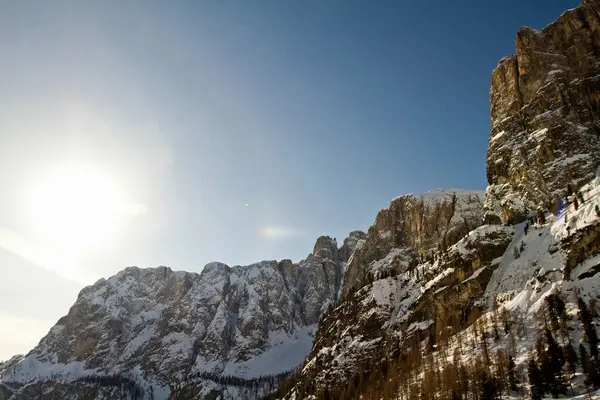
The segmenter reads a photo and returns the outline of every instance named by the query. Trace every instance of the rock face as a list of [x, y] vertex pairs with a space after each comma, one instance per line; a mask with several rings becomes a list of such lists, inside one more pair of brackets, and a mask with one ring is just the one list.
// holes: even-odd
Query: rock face
[[[391, 201], [389, 208], [381, 210], [376, 217], [374, 224], [369, 228], [366, 239], [359, 241], [356, 246], [356, 251], [349, 261], [346, 268], [343, 295], [347, 295], [351, 291], [364, 285], [369, 280], [369, 275], [376, 275], [381, 272], [381, 265], [377, 261], [389, 256], [395, 259], [388, 267], [398, 269], [405, 264], [413, 264], [424, 258], [428, 258], [436, 251], [447, 248], [455, 243], [470, 231], [483, 223], [483, 205], [484, 197], [482, 192], [453, 189], [432, 191], [421, 195], [410, 194], [401, 196]], [[396, 249], [392, 254], [391, 249]]]
[[[8, 362], [0, 373], [0, 380], [5, 383], [20, 384], [47, 379], [67, 380], [93, 391], [87, 382], [74, 382], [85, 375], [103, 376], [128, 371], [136, 375], [131, 378], [155, 393], [155, 398], [167, 397], [171, 387], [192, 375], [233, 376], [248, 379], [277, 374], [297, 367], [309, 352], [317, 322], [327, 306], [338, 299], [344, 265], [362, 233], [354, 232], [339, 250], [335, 239], [320, 237], [315, 245], [315, 253], [298, 263], [267, 261], [243, 267], [230, 267], [221, 263], [209, 263], [200, 274], [173, 271], [166, 267], [150, 269], [128, 268], [107, 280], [103, 279], [82, 290], [70, 310], [26, 357]], [[213, 386], [211, 390], [218, 393], [219, 387]]]
[[365, 237], [358, 238], [355, 249], [346, 266], [341, 304], [325, 315], [315, 338], [312, 350], [297, 379], [296, 390], [303, 397], [309, 393], [318, 394], [326, 387], [330, 390], [347, 387], [354, 374], [366, 365], [376, 365], [392, 354], [396, 354], [402, 343], [417, 332], [435, 337], [447, 325], [461, 326], [467, 323], [468, 318], [481, 312], [474, 300], [481, 297], [495, 267], [493, 260], [502, 255], [512, 239], [513, 228], [497, 226], [483, 226], [483, 192], [450, 189], [434, 191], [421, 195], [405, 195], [392, 200], [389, 208], [380, 211]]
[[[326, 391], [340, 395], [366, 367], [377, 369], [398, 355], [402, 346], [417, 337], [428, 340], [432, 344], [447, 332], [447, 328], [463, 329], [486, 310], [485, 290], [503, 255], [513, 240], [514, 228], [495, 225], [479, 226], [483, 216], [482, 195], [475, 192], [444, 192], [443, 197], [436, 196], [434, 201], [426, 196], [403, 196], [394, 200], [390, 208], [379, 213], [365, 240], [359, 242], [347, 266], [341, 303], [324, 317], [315, 338], [312, 350], [295, 380], [295, 385], [286, 398], [306, 398], [310, 395], [322, 395]], [[437, 248], [440, 243], [440, 250], [435, 251], [434, 260], [420, 260], [418, 248], [425, 252]], [[388, 234], [390, 226], [399, 226], [398, 221], [407, 221], [395, 235]], [[420, 223], [413, 218], [418, 214]]]
[[529, 212], [541, 206], [550, 208], [564, 195], [569, 182], [576, 189], [593, 177], [594, 172], [600, 165], [600, 1], [589, 0], [582, 3], [579, 7], [564, 13], [556, 21], [540, 31], [521, 27], [516, 37], [516, 53], [501, 60], [491, 76], [490, 103], [492, 128], [488, 149], [487, 162], [486, 221], [496, 223], [502, 222], [515, 223], [523, 221]]

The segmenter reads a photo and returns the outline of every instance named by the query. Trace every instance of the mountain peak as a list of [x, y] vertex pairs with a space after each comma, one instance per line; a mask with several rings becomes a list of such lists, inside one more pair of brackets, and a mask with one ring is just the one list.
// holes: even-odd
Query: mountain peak
[[486, 221], [493, 223], [519, 223], [539, 207], [552, 210], [564, 196], [568, 185], [577, 189], [590, 180], [600, 162], [600, 131], [597, 125], [597, 117], [600, 113], [600, 104], [596, 101], [600, 71], [600, 37], [596, 34], [600, 28], [600, 4], [596, 1], [585, 1], [579, 7], [565, 12], [554, 22], [539, 31], [526, 27], [520, 28], [515, 38], [516, 54], [503, 59], [493, 72], [490, 93], [490, 110], [492, 126], [488, 147], [487, 160]]

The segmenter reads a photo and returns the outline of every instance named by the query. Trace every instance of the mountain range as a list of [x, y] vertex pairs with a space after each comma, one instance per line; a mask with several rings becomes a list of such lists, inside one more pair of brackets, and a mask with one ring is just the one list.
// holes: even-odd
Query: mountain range
[[[131, 267], [83, 289], [66, 315], [60, 319], [29, 353], [0, 364], [0, 399], [256, 399], [268, 396], [289, 399], [344, 398], [413, 398], [418, 391], [422, 398], [432, 365], [443, 365], [454, 354], [453, 365], [473, 363], [492, 352], [509, 353], [515, 370], [526, 376], [536, 336], [546, 328], [538, 323], [553, 295], [564, 299], [564, 315], [573, 315], [561, 340], [589, 346], [591, 328], [573, 318], [582, 313], [581, 303], [590, 304], [592, 315], [600, 290], [600, 178], [596, 172], [600, 166], [600, 0], [585, 0], [579, 7], [569, 10], [541, 31], [521, 27], [516, 36], [516, 54], [503, 58], [493, 72], [490, 93], [491, 130], [486, 163], [488, 186], [485, 192], [450, 189], [403, 195], [392, 200], [388, 208], [380, 210], [367, 232], [354, 231], [340, 244], [329, 236], [319, 236], [311, 253], [303, 261], [265, 261], [246, 266], [228, 266], [218, 262], [207, 264], [199, 274], [168, 269]], [[569, 378], [572, 393], [589, 391], [583, 364]], [[511, 315], [502, 335], [494, 327], [502, 315]], [[501, 361], [493, 361], [494, 371], [506, 370]], [[438, 397], [443, 399], [444, 388], [438, 385]], [[495, 338], [487, 342], [487, 331]]]

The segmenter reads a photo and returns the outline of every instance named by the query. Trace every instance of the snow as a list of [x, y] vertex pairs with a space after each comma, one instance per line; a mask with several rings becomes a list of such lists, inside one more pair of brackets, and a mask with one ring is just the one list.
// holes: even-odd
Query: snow
[[553, 234], [557, 240], [563, 240], [572, 234], [576, 231], [596, 223], [600, 223], [600, 219], [595, 212], [595, 206], [600, 207], [600, 179], [596, 178], [591, 182], [583, 186], [580, 190], [584, 197], [584, 203], [579, 205], [577, 211], [572, 203], [563, 210], [563, 211], [556, 219], [551, 228]]
[[247, 378], [255, 378], [262, 376], [274, 375], [282, 372], [294, 369], [301, 365], [310, 352], [314, 335], [318, 326], [315, 325], [298, 328], [292, 336], [282, 331], [269, 333], [269, 349], [258, 356], [244, 362], [235, 363], [231, 362], [227, 364], [223, 372], [224, 375], [232, 375]]
[[120, 360], [125, 360], [130, 357], [139, 349], [143, 346], [150, 340], [154, 333], [155, 325], [148, 325], [141, 330], [127, 345], [123, 351]]
[[600, 254], [591, 257], [586, 260], [571, 271], [571, 278], [578, 278], [585, 274], [589, 272], [595, 267], [600, 266]]
[[[412, 197], [419, 200], [427, 207], [433, 207], [442, 202], [451, 201], [452, 197], [456, 196], [457, 201], [460, 203], [459, 206], [466, 203], [466, 202], [474, 197], [483, 202], [484, 195], [483, 191], [452, 188], [451, 188], [446, 189], [438, 189], [429, 191], [425, 193], [411, 193], [400, 196], [392, 200], [392, 203], [401, 198]], [[460, 213], [460, 209], [457, 213]]]
[[447, 287], [448, 289], [448, 286], [444, 286], [439, 288], [434, 292], [434, 294], [438, 294], [445, 290]]
[[548, 167], [550, 169], [559, 168], [563, 168], [573, 163], [580, 162], [582, 161], [590, 158], [590, 154], [577, 154], [572, 156], [563, 158], [559, 158], [553, 161]]
[[539, 130], [538, 130], [531, 133], [530, 138], [537, 139], [535, 140], [540, 140], [544, 138], [546, 135], [548, 131], [548, 128], [544, 128]]
[[[557, 246], [556, 240], [550, 231], [550, 226], [537, 227], [530, 227], [526, 235], [524, 231], [525, 222], [515, 226], [515, 236], [502, 257], [488, 284], [484, 297], [492, 301], [494, 296], [500, 293], [507, 293], [523, 289], [532, 276], [536, 275], [538, 270], [550, 271], [559, 268], [564, 264], [566, 258], [563, 252], [558, 250], [551, 255], [549, 249]], [[514, 256], [515, 248], [521, 253], [517, 259]], [[524, 249], [520, 252], [521, 243], [525, 244]]]
[[408, 265], [406, 260], [408, 259], [407, 254], [413, 251], [412, 249], [406, 248], [392, 248], [387, 255], [383, 258], [375, 261], [369, 264], [368, 270], [372, 272], [375, 276], [381, 272], [386, 271], [390, 269], [394, 262], [404, 265]]
[[[7, 368], [4, 370], [0, 380], [6, 382], [27, 383], [35, 379], [49, 379], [55, 376], [60, 376], [65, 381], [72, 381], [82, 377], [87, 373], [83, 362], [76, 361], [65, 364], [59, 364], [40, 361], [33, 353], [11, 365], [12, 368]], [[19, 368], [13, 368], [15, 366], [19, 366]]]
[[429, 326], [433, 324], [433, 320], [429, 320], [427, 321], [415, 322], [410, 324], [406, 331], [407, 333], [411, 333], [415, 331], [423, 331], [429, 328]]
[[477, 278], [486, 268], [487, 267], [482, 267], [474, 271], [472, 275], [461, 282], [463, 284], [469, 281]]
[[390, 239], [392, 235], [391, 231], [387, 230], [389, 231], [385, 231], [379, 232], [379, 238], [383, 240]]
[[431, 280], [427, 282], [424, 286], [424, 291], [426, 291], [432, 288], [433, 287], [440, 281], [447, 277], [453, 273], [454, 273], [454, 268], [447, 268], [441, 273], [436, 276]]
[[490, 140], [490, 142], [493, 142], [499, 139], [503, 136], [504, 136], [505, 132], [506, 131], [502, 131], [498, 133], [493, 136]]
[[483, 225], [471, 231], [462, 239], [450, 248], [449, 252], [457, 252], [464, 255], [472, 253], [472, 249], [469, 248], [474, 242], [483, 243], [491, 241], [487, 237], [499, 235], [512, 235], [515, 230], [511, 227], [496, 225]]
[[387, 278], [387, 279], [375, 281], [372, 286], [369, 293], [371, 293], [363, 299], [363, 303], [367, 303], [373, 299], [379, 306], [391, 305], [391, 295], [396, 292], [397, 287], [395, 279], [391, 278]]

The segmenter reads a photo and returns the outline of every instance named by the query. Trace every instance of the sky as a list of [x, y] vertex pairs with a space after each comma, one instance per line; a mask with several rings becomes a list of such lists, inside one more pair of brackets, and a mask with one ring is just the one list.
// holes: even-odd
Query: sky
[[0, 2], [0, 277], [0, 360], [28, 351], [72, 305], [82, 287], [131, 265], [142, 267], [166, 265], [174, 269], [200, 272], [206, 263], [219, 260], [230, 265], [245, 265], [265, 259], [302, 259], [311, 251], [317, 237], [326, 233], [342, 242], [350, 231], [367, 229], [380, 209], [398, 195], [440, 188], [485, 189], [485, 159], [490, 127], [488, 96], [492, 70], [503, 56], [514, 53], [514, 35], [522, 25], [540, 29], [579, 2], [563, 0], [449, 1], [266, 0], [250, 1], [39, 1]]

